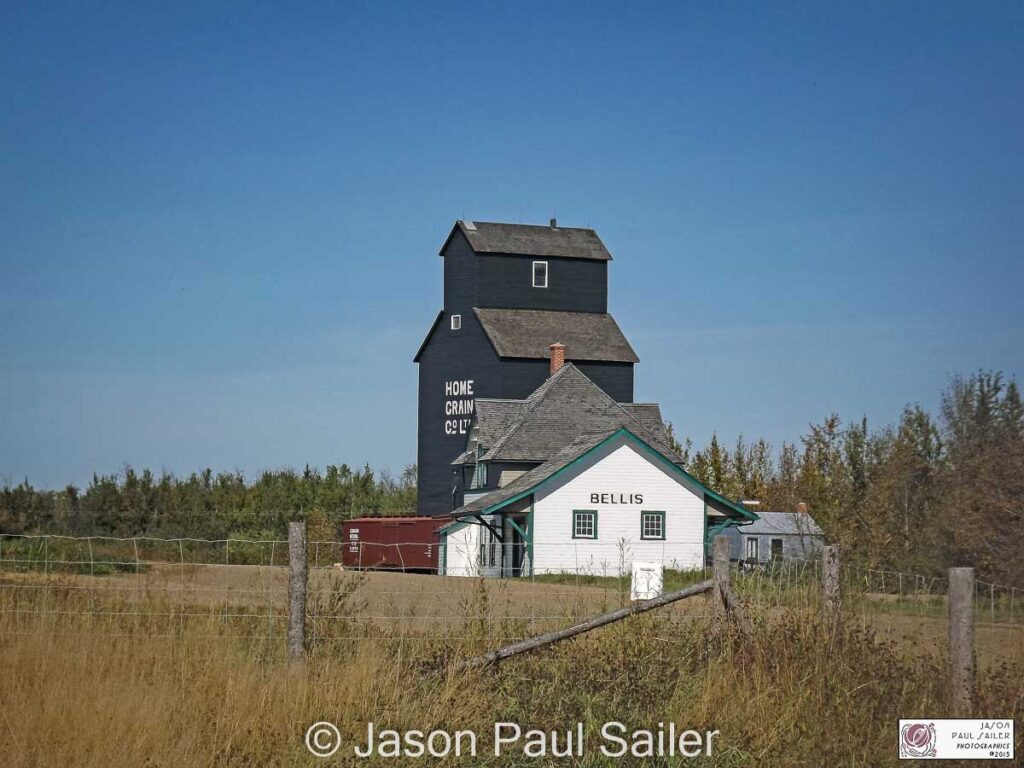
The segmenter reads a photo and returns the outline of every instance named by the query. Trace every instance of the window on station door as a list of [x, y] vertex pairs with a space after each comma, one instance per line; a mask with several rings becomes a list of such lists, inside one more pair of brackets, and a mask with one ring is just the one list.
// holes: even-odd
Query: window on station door
[[641, 511], [641, 539], [646, 539], [665, 540], [665, 513], [662, 511]]
[[496, 563], [497, 538], [491, 529], [481, 525], [480, 538], [480, 544], [479, 561], [481, 566], [494, 566]]
[[548, 288], [548, 262], [544, 261], [534, 261], [532, 265], [532, 285], [536, 288]]
[[456, 331], [461, 329], [461, 314], [453, 314], [450, 318], [450, 326], [451, 330]]
[[572, 538], [597, 539], [597, 512], [594, 510], [575, 510], [573, 513], [573, 521]]

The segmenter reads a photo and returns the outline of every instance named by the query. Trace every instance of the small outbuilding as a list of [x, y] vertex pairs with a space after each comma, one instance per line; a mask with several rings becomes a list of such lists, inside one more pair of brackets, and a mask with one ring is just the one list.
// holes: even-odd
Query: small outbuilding
[[824, 532], [807, 511], [792, 512], [759, 512], [759, 519], [740, 528], [732, 528], [725, 531], [730, 539], [731, 557], [734, 561], [754, 565], [771, 561], [808, 559], [818, 556], [825, 543]]

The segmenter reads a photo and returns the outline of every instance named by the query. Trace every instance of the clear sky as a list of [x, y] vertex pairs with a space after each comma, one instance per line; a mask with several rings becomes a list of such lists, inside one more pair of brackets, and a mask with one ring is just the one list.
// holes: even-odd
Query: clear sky
[[792, 439], [832, 411], [881, 424], [914, 400], [933, 408], [949, 373], [988, 367], [1024, 374], [1024, 3], [1006, 3], [751, 3], [364, 3], [3, 3], [0, 19], [0, 480], [56, 487], [130, 464], [180, 472], [366, 462], [396, 471], [415, 460], [415, 352], [441, 303], [440, 245], [457, 218], [596, 227], [615, 258], [610, 271], [610, 308], [638, 352], [636, 399], [660, 401], [666, 417], [700, 446], [712, 435]]

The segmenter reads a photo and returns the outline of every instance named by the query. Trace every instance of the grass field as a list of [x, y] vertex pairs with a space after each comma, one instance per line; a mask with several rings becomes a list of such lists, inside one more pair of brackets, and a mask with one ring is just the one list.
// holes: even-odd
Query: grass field
[[[367, 721], [398, 728], [492, 730], [496, 718], [546, 729], [565, 729], [581, 721], [594, 745], [576, 765], [608, 764], [596, 749], [598, 728], [611, 719], [646, 729], [670, 720], [697, 730], [718, 729], [721, 738], [711, 758], [646, 762], [653, 765], [895, 765], [895, 722], [902, 717], [945, 713], [945, 622], [939, 617], [892, 610], [883, 597], [853, 603], [842, 629], [831, 633], [817, 620], [817, 610], [796, 600], [747, 605], [753, 623], [749, 631], [712, 625], [705, 598], [693, 598], [660, 613], [634, 618], [491, 670], [456, 674], [453, 663], [503, 642], [620, 605], [628, 597], [617, 588], [568, 580], [490, 581], [383, 573], [357, 574], [318, 569], [311, 574], [309, 635], [313, 643], [306, 663], [289, 668], [284, 659], [286, 571], [279, 567], [178, 565], [98, 576], [28, 573], [0, 574], [0, 746], [4, 765], [309, 765], [424, 764], [415, 758], [357, 759], [344, 749], [327, 762], [314, 759], [303, 746], [304, 731], [315, 720], [334, 721], [347, 736], [365, 732]], [[979, 715], [1024, 714], [1024, 630], [1016, 624], [978, 625]], [[448, 764], [521, 765], [526, 760], [515, 752]]]

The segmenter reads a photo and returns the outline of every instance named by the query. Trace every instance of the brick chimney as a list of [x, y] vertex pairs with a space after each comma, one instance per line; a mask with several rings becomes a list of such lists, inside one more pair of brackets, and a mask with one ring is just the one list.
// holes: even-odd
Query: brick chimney
[[805, 502], [800, 502], [797, 506], [797, 512], [803, 514], [808, 514], [808, 506]]
[[550, 354], [550, 375], [553, 375], [562, 368], [565, 362], [565, 356], [566, 346], [561, 343], [554, 343], [550, 345], [551, 356]]

